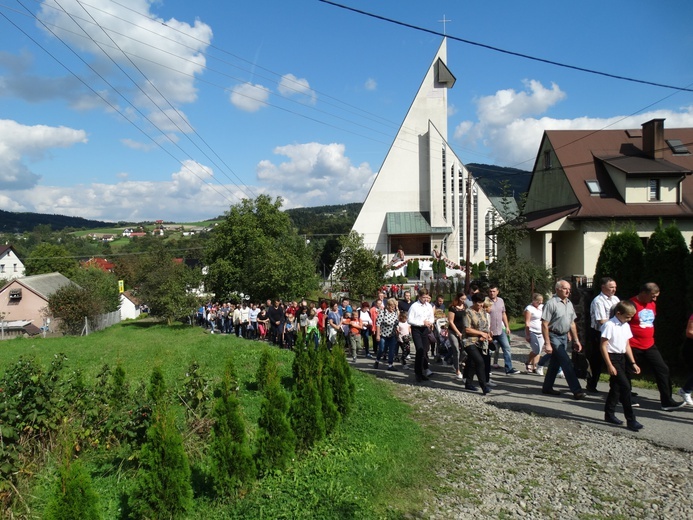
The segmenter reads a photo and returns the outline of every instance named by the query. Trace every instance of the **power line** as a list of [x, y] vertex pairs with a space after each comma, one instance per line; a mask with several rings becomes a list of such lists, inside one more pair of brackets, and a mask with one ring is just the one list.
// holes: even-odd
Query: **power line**
[[693, 92], [692, 88], [680, 87], [618, 75], [554, 61], [525, 54], [453, 36], [433, 30], [400, 21], [365, 11], [340, 4], [329, 0], [319, 0], [320, 2], [384, 21], [423, 32], [436, 35], [456, 41], [498, 52], [559, 67], [566, 68], [582, 72], [611, 78], [626, 81], [660, 87], [680, 91]]

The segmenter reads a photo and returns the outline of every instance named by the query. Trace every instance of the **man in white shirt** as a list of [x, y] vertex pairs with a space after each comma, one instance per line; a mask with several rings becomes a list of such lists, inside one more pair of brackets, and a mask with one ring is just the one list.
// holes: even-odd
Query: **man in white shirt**
[[434, 322], [433, 308], [430, 303], [430, 296], [427, 289], [423, 288], [418, 291], [418, 300], [410, 306], [408, 316], [408, 322], [411, 327], [411, 333], [416, 352], [415, 357], [415, 377], [417, 382], [427, 381], [432, 372], [428, 367], [427, 353], [430, 347], [429, 334]]
[[616, 282], [611, 277], [605, 277], [601, 279], [601, 291], [599, 295], [594, 298], [590, 306], [591, 327], [586, 355], [589, 366], [589, 370], [586, 388], [588, 392], [596, 392], [599, 379], [602, 372], [604, 362], [602, 356], [600, 344], [601, 340], [601, 328], [611, 317], [611, 310], [620, 302], [619, 298], [615, 295], [617, 288]]

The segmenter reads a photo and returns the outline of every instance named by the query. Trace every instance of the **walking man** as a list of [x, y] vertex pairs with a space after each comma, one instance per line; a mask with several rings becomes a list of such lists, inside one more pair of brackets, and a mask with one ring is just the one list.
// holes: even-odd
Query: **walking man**
[[611, 310], [620, 302], [619, 298], [615, 296], [617, 285], [615, 281], [609, 277], [601, 278], [601, 291], [599, 295], [594, 298], [590, 306], [590, 313], [591, 321], [590, 334], [586, 351], [586, 357], [589, 364], [589, 371], [586, 388], [588, 392], [597, 392], [597, 384], [601, 375], [604, 362], [601, 350], [601, 328], [611, 317]]
[[417, 382], [426, 381], [432, 373], [428, 368], [427, 352], [430, 346], [429, 337], [429, 333], [434, 322], [433, 309], [430, 303], [430, 296], [427, 289], [423, 288], [418, 291], [418, 300], [411, 305], [408, 315], [408, 322], [411, 327], [411, 333], [413, 342], [415, 346], [415, 376]]
[[553, 386], [560, 367], [563, 371], [566, 380], [573, 395], [576, 400], [584, 399], [586, 394], [582, 390], [580, 383], [576, 375], [570, 358], [567, 352], [568, 334], [569, 332], [574, 342], [573, 348], [578, 352], [582, 349], [575, 324], [576, 314], [572, 303], [569, 298], [571, 287], [569, 282], [563, 280], [556, 283], [555, 289], [556, 293], [544, 306], [542, 314], [542, 332], [545, 343], [545, 350], [551, 357], [542, 388], [542, 393], [549, 395], [560, 395], [559, 391], [555, 390]]
[[508, 338], [509, 328], [508, 320], [503, 299], [498, 296], [499, 292], [499, 287], [495, 284], [491, 284], [488, 291], [489, 297], [494, 304], [490, 311], [490, 326], [493, 339], [500, 347], [503, 353], [506, 375], [511, 375], [518, 374], [519, 370], [513, 368], [509, 340]]
[[630, 341], [631, 347], [636, 364], [642, 369], [648, 366], [653, 371], [660, 396], [660, 402], [663, 410], [670, 411], [683, 406], [685, 402], [677, 403], [672, 398], [672, 385], [668, 368], [655, 344], [655, 333], [654, 324], [656, 313], [656, 301], [660, 292], [659, 286], [654, 283], [646, 283], [641, 287], [638, 295], [630, 299], [635, 306], [636, 312], [631, 320], [630, 325], [633, 336]]

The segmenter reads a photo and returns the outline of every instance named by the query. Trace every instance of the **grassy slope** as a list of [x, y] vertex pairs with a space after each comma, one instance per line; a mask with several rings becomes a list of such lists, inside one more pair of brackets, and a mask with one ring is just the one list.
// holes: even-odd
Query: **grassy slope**
[[[418, 447], [422, 432], [412, 419], [409, 407], [396, 399], [382, 382], [355, 371], [353, 375], [357, 389], [357, 401], [353, 413], [331, 437], [318, 445], [313, 452], [298, 459], [289, 471], [264, 479], [241, 501], [223, 504], [199, 496], [189, 518], [399, 518], [420, 508], [422, 484], [433, 477]], [[22, 355], [34, 357], [42, 366], [47, 366], [54, 354], [62, 352], [68, 356], [67, 370], [80, 367], [89, 383], [104, 364], [115, 365], [121, 362], [131, 386], [141, 380], [148, 380], [152, 367], [160, 365], [169, 388], [174, 388], [182, 381], [186, 368], [193, 359], [200, 363], [204, 376], [218, 381], [227, 356], [233, 357], [241, 382], [240, 398], [252, 438], [259, 411], [260, 396], [252, 384], [262, 344], [227, 337], [206, 335], [198, 328], [176, 327], [170, 328], [138, 322], [129, 322], [84, 338], [70, 338], [6, 341], [0, 351], [0, 370], [4, 370]], [[105, 518], [118, 518], [121, 501], [134, 477], [134, 469], [104, 450], [84, 453], [100, 496]], [[53, 482], [54, 469], [49, 468], [39, 471], [33, 482], [30, 518], [39, 518]], [[277, 351], [285, 381], [290, 377], [293, 353]], [[198, 473], [204, 470], [207, 463], [202, 452], [197, 451], [190, 456], [193, 467]]]

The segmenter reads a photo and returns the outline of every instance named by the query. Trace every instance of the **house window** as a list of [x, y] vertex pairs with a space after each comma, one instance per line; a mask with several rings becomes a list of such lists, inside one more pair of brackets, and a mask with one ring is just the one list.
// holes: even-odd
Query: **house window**
[[0, 273], [4, 273], [5, 271], [5, 266], [4, 264], [0, 264]]
[[670, 139], [665, 141], [672, 151], [674, 155], [691, 155], [687, 147], [683, 143], [680, 139]]
[[598, 181], [596, 180], [586, 180], [585, 182], [589, 191], [590, 195], [597, 195], [601, 194], [601, 189]]
[[18, 270], [16, 262], [13, 266], [15, 274]]
[[545, 171], [552, 168], [552, 161], [551, 152], [550, 150], [546, 150], [543, 155], [544, 167]]
[[660, 179], [650, 179], [649, 184], [649, 201], [657, 201], [661, 200], [660, 197]]

